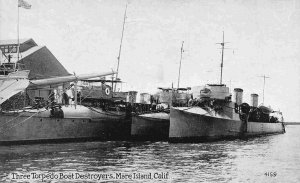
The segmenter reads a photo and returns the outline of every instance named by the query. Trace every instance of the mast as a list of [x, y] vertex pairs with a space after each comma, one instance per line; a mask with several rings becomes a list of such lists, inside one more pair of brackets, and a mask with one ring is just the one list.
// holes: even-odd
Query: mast
[[181, 52], [180, 61], [179, 70], [178, 79], [178, 83], [177, 88], [179, 88], [180, 79], [181, 67], [182, 55], [184, 51], [183, 48], [184, 41], [182, 41]]
[[221, 69], [220, 73], [221, 71], [220, 78], [220, 84], [222, 84], [222, 78], [223, 72], [223, 68], [224, 54], [224, 50], [225, 48], [224, 47], [226, 43], [227, 43], [229, 42], [224, 42], [224, 30], [223, 32], [223, 38], [221, 43], [217, 43], [215, 44], [220, 44], [222, 46], [221, 50], [222, 48], [221, 62]]
[[[17, 26], [17, 35], [18, 33], [17, 38], [17, 45], [18, 43], [17, 48], [17, 64], [19, 61], [19, 54], [20, 50], [19, 52], [20, 47], [19, 34], [19, 10], [20, 6], [18, 3], [18, 11]], [[15, 67], [14, 69], [16, 69]], [[16, 65], [15, 66], [16, 68]]]
[[[121, 54], [122, 46], [124, 31], [126, 17], [127, 9], [127, 3], [126, 5], [123, 21], [123, 25], [122, 29], [121, 40], [120, 44], [118, 58], [117, 56], [118, 61], [117, 68], [116, 79], [117, 81], [118, 77], [119, 66]], [[115, 84], [114, 91], [115, 93], [117, 82]]]
[[264, 81], [263, 86], [263, 105], [264, 103], [264, 98], [265, 84], [265, 80], [266, 78], [270, 78], [270, 77], [263, 75], [264, 76], [260, 76], [258, 77], [263, 77]]
[[[18, 10], [17, 25], [17, 61], [18, 62], [14, 63], [13, 73], [14, 72], [16, 71], [16, 65], [19, 61], [20, 57], [19, 59], [20, 53], [20, 48], [19, 33], [19, 8], [20, 10], [19, 0], [18, 1]], [[27, 90], [25, 87], [24, 97], [23, 106], [25, 110], [26, 104], [26, 98], [27, 94]]]
[[222, 52], [221, 63], [221, 71], [220, 80], [220, 84], [222, 84], [222, 79], [223, 65], [224, 49], [224, 30], [223, 32], [223, 40], [221, 44], [222, 48]]

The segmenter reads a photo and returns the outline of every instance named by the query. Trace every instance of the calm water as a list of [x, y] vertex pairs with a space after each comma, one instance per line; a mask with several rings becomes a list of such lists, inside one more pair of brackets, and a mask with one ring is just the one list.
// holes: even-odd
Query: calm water
[[[282, 135], [267, 136], [245, 140], [223, 141], [210, 143], [184, 144], [170, 144], [166, 142], [98, 142], [31, 145], [5, 146], [0, 146], [0, 182], [12, 182], [12, 173], [28, 175], [33, 172], [46, 175], [50, 173], [67, 175], [72, 173], [89, 174], [97, 174], [110, 173], [114, 175], [121, 173], [128, 175], [137, 173], [148, 175], [150, 172], [153, 179], [154, 174], [162, 172], [164, 175], [169, 174], [167, 179], [158, 179], [162, 182], [276, 182], [300, 182], [300, 126], [295, 126], [286, 127], [287, 133]], [[94, 179], [74, 179], [65, 177], [65, 179], [48, 179], [47, 182], [63, 182], [89, 180], [91, 182], [101, 182]], [[136, 182], [137, 180], [122, 179], [124, 180], [113, 180], [116, 182]], [[41, 182], [41, 179], [31, 179], [26, 182]], [[21, 182], [27, 180], [23, 179], [17, 181]], [[140, 180], [141, 183], [147, 180]]]

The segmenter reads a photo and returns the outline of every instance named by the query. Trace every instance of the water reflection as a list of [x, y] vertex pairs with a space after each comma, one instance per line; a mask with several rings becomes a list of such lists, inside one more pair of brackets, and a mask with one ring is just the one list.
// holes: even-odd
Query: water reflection
[[[295, 171], [300, 171], [299, 166], [300, 156], [297, 152], [300, 146], [300, 139], [293, 136], [300, 132], [300, 127], [296, 128], [287, 129], [287, 134], [282, 135], [268, 136], [244, 140], [225, 141], [221, 141], [209, 143], [181, 144], [170, 144], [166, 142], [99, 142], [77, 143], [51, 144], [8, 146], [0, 146], [0, 181], [7, 180], [7, 176], [12, 172], [18, 171], [23, 172], [41, 171], [48, 172], [67, 172], [71, 171], [92, 172], [155, 172], [159, 171], [171, 173], [173, 181], [182, 182], [242, 182], [249, 181], [253, 182], [270, 181], [300, 181], [299, 176], [295, 174]], [[267, 171], [276, 171], [279, 175], [274, 178], [267, 177], [263, 174]]]

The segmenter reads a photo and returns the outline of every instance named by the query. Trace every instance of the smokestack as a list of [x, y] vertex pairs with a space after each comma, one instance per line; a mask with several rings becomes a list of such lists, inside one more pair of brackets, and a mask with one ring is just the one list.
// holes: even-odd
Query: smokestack
[[234, 91], [234, 98], [233, 99], [236, 104], [241, 105], [243, 102], [243, 89], [239, 88], [235, 88]]
[[140, 103], [145, 104], [151, 104], [151, 95], [147, 93], [141, 93], [140, 96]]
[[127, 102], [132, 103], [130, 104], [136, 103], [137, 91], [129, 91], [127, 96], [126, 101]]
[[256, 107], [258, 106], [258, 94], [251, 94], [251, 106]]

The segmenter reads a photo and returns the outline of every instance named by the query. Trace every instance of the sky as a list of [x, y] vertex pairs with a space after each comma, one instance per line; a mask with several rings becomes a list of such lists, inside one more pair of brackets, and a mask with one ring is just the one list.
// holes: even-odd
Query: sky
[[[119, 69], [119, 77], [125, 82], [122, 86], [122, 90], [136, 90], [140, 92], [154, 92], [159, 87], [177, 87], [181, 45], [184, 40], [181, 70], [180, 87], [194, 86], [220, 82], [221, 49], [219, 44], [222, 40], [222, 34], [224, 30], [226, 46], [224, 54], [223, 83], [232, 88], [242, 88], [244, 92], [244, 102], [250, 102], [250, 93], [259, 93], [259, 103], [262, 103], [263, 89], [263, 75], [267, 76], [265, 87], [265, 105], [271, 105], [273, 109], [282, 111], [286, 121], [300, 121], [300, 24], [300, 0], [294, 0], [141, 0], [25, 0], [33, 6], [29, 10], [20, 8], [20, 38], [33, 38], [38, 45], [45, 45], [70, 73], [80, 74], [116, 70], [125, 8], [127, 3], [127, 10]], [[17, 0], [0, 0], [0, 39], [17, 39]]]

